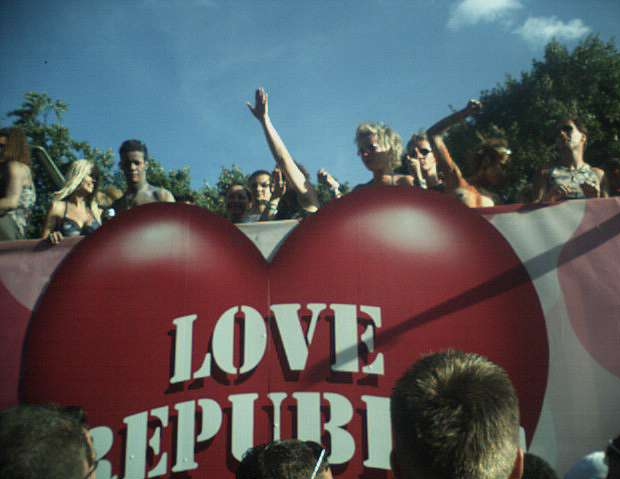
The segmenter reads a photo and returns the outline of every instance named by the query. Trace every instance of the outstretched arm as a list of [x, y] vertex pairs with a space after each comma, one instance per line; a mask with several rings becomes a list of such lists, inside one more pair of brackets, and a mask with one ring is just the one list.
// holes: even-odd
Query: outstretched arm
[[460, 169], [452, 158], [448, 149], [443, 140], [443, 135], [454, 125], [479, 112], [482, 106], [480, 102], [476, 100], [470, 100], [465, 108], [449, 115], [438, 122], [427, 131], [427, 135], [435, 156], [439, 163], [440, 168], [444, 171], [445, 180], [449, 188], [456, 188], [462, 184], [465, 180]]
[[269, 147], [278, 167], [282, 170], [288, 183], [296, 192], [301, 205], [307, 212], [314, 212], [318, 210], [319, 204], [317, 195], [309, 180], [304, 175], [290, 154], [288, 150], [271, 121], [268, 112], [268, 94], [261, 88], [256, 91], [255, 98], [255, 105], [247, 103], [248, 108], [261, 124]]

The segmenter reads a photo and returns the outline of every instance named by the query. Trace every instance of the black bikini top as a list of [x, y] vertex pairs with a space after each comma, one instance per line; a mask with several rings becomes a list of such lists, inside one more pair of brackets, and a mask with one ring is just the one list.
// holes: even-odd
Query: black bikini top
[[92, 222], [88, 224], [84, 224], [81, 228], [77, 222], [67, 217], [67, 210], [68, 206], [65, 201], [65, 212], [62, 220], [56, 229], [65, 237], [71, 237], [84, 235], [85, 236], [89, 235], [95, 232], [101, 225], [94, 217]]

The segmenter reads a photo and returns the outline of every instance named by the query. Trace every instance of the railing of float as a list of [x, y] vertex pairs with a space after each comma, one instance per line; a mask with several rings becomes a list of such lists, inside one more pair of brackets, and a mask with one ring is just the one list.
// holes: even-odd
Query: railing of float
[[356, 192], [298, 224], [294, 221], [241, 225], [238, 229], [221, 219], [190, 205], [148, 205], [118, 216], [89, 239], [70, 239], [55, 248], [37, 240], [0, 244], [0, 403], [1, 407], [16, 403], [21, 370], [20, 399], [85, 405], [102, 462], [97, 477], [155, 477], [176, 472], [210, 471], [230, 478], [243, 451], [253, 443], [295, 436], [329, 443], [330, 462], [341, 477], [381, 477], [389, 467], [389, 394], [394, 381], [419, 354], [448, 347], [480, 352], [506, 367], [520, 395], [524, 446], [549, 460], [561, 474], [578, 458], [620, 432], [620, 314], [620, 200], [576, 200], [538, 209], [513, 206], [471, 211], [440, 195], [392, 190]]
[[31, 146], [31, 150], [35, 152], [41, 163], [42, 163], [56, 187], [59, 189], [63, 187], [65, 182], [64, 175], [60, 171], [58, 167], [45, 148], [41, 146], [35, 145], [36, 146]]

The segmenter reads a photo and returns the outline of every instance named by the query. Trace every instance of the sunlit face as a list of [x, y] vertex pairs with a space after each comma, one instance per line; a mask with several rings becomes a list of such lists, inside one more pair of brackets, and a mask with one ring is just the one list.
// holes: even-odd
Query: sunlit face
[[146, 181], [146, 173], [148, 166], [148, 162], [145, 160], [143, 151], [131, 151], [126, 153], [121, 163], [121, 168], [124, 174], [126, 181], [130, 184], [137, 184]]
[[266, 174], [259, 174], [251, 177], [249, 186], [252, 193], [256, 201], [261, 202], [268, 202], [271, 198], [271, 176]]
[[562, 122], [559, 129], [557, 141], [558, 148], [562, 149], [575, 150], [585, 143], [586, 139], [586, 135], [580, 131], [573, 121]]
[[250, 199], [245, 188], [240, 185], [233, 185], [228, 191], [226, 198], [226, 207], [229, 218], [241, 218], [250, 207]]
[[373, 172], [387, 172], [390, 168], [389, 150], [380, 144], [376, 134], [368, 134], [360, 137], [357, 144], [358, 148], [358, 153], [367, 169]]
[[408, 154], [413, 157], [419, 160], [421, 169], [427, 174], [435, 172], [436, 168], [436, 160], [433, 153], [429, 142], [425, 140], [419, 140], [413, 147]]
[[91, 175], [93, 174], [88, 174], [82, 181], [80, 185], [80, 189], [86, 193], [91, 195], [94, 191], [96, 187], [96, 179]]

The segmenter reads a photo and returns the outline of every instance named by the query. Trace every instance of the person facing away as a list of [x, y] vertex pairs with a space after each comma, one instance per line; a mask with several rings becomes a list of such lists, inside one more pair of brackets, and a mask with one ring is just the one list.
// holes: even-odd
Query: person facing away
[[275, 441], [271, 443], [256, 446], [247, 450], [236, 472], [236, 479], [332, 479], [331, 469], [327, 460], [327, 455], [323, 452], [316, 453], [316, 443], [292, 439], [291, 440]]
[[25, 133], [20, 128], [5, 128], [0, 130], [0, 240], [18, 240], [25, 239], [33, 207], [36, 201], [36, 193], [31, 166], [30, 150]]
[[398, 479], [520, 479], [523, 473], [523, 452], [519, 447], [519, 409], [517, 396], [507, 373], [499, 366], [476, 354], [453, 351], [448, 351], [427, 356], [418, 361], [398, 380], [391, 396], [391, 413], [394, 445], [391, 458], [394, 475]]
[[0, 478], [9, 479], [96, 479], [96, 468], [97, 464], [91, 438], [85, 425], [75, 413], [56, 406], [46, 405], [20, 405], [0, 412]]
[[125, 211], [133, 207], [155, 202], [175, 202], [175, 199], [171, 192], [162, 187], [157, 187], [148, 183], [147, 178], [147, 174], [149, 163], [148, 150], [146, 145], [140, 140], [131, 139], [123, 142], [119, 149], [120, 162], [119, 164], [125, 178], [127, 185], [127, 189], [121, 198], [115, 201], [112, 207], [117, 212]]

